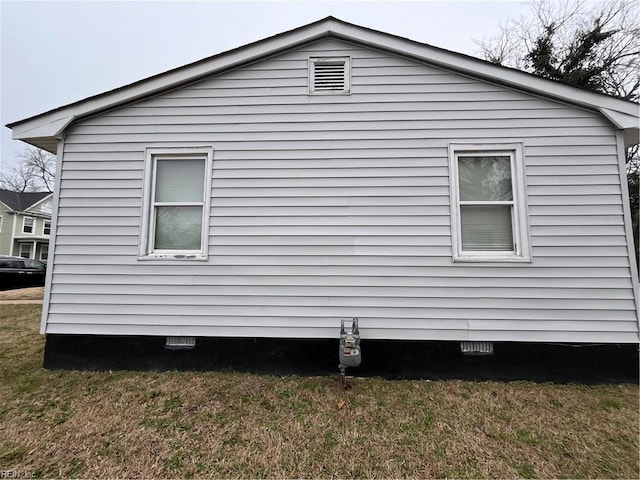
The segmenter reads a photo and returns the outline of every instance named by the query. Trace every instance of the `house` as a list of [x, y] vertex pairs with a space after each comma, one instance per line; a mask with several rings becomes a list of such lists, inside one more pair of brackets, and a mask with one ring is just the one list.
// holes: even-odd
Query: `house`
[[48, 339], [64, 335], [167, 337], [170, 343], [191, 345], [196, 337], [249, 337], [338, 338], [340, 320], [359, 317], [361, 339], [436, 340], [463, 342], [513, 342], [638, 343], [638, 275], [635, 264], [625, 169], [625, 145], [638, 142], [638, 104], [575, 88], [467, 56], [329, 18], [10, 124], [15, 138], [57, 154], [59, 183], [54, 202], [53, 247], [43, 309], [42, 330]]
[[51, 228], [51, 221], [53, 194], [49, 192], [25, 192], [21, 193], [0, 189], [0, 255], [8, 255], [47, 261]]

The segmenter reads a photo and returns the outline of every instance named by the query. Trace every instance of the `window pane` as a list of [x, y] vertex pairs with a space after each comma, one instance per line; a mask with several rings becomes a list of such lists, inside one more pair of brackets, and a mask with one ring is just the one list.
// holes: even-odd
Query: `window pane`
[[204, 159], [163, 160], [159, 159], [157, 163], [155, 200], [159, 202], [178, 202], [203, 201], [204, 177], [204, 169], [205, 163]]
[[25, 258], [31, 258], [32, 244], [20, 244], [19, 256]]
[[482, 156], [460, 156], [458, 161], [460, 196], [460, 201], [509, 201], [513, 199], [512, 190], [510, 156], [494, 156], [490, 157]]
[[512, 227], [512, 210], [510, 205], [481, 206], [471, 205], [461, 205], [462, 250], [471, 251], [514, 251]]
[[186, 207], [156, 207], [155, 250], [201, 250], [202, 228], [202, 207], [198, 206], [190, 206]]

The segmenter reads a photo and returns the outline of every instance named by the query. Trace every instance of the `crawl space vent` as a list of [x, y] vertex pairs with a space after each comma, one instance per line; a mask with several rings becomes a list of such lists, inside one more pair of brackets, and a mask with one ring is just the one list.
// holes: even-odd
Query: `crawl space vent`
[[461, 351], [464, 355], [493, 355], [494, 353], [493, 342], [486, 342], [478, 341], [474, 342], [470, 341], [465, 341], [460, 343], [460, 347]]
[[191, 349], [195, 347], [196, 341], [195, 337], [175, 336], [170, 337], [166, 337], [165, 348], [171, 350], [182, 350]]

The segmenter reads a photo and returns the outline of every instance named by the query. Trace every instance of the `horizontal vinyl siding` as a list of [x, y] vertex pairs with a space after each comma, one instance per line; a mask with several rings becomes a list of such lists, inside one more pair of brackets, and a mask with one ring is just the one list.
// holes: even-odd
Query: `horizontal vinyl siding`
[[[67, 134], [61, 178], [56, 252], [46, 332], [149, 335], [337, 337], [340, 318], [359, 317], [363, 338], [522, 341], [636, 342], [638, 330], [623, 221], [614, 129], [598, 115], [397, 57], [332, 40], [325, 40], [80, 122]], [[452, 264], [448, 166], [448, 143], [524, 143], [533, 263], [529, 264]], [[137, 260], [145, 147], [209, 145], [215, 148], [208, 258], [207, 262], [158, 262]], [[351, 95], [308, 96], [307, 59], [310, 55], [350, 55], [352, 68]]]

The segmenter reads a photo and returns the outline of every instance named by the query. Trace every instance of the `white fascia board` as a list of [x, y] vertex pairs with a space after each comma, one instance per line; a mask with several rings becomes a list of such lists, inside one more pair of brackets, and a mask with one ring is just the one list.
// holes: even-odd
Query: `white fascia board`
[[605, 116], [613, 123], [619, 128], [624, 130], [636, 128], [637, 130], [640, 125], [638, 115], [629, 115], [629, 114], [613, 110], [606, 108], [601, 108], [600, 110], [604, 116]]
[[623, 132], [624, 145], [626, 146], [635, 145], [640, 143], [640, 123], [637, 117], [606, 109], [601, 109], [602, 114], [606, 117]]
[[609, 118], [618, 129], [625, 130], [629, 128], [630, 119], [634, 119], [636, 128], [639, 116], [637, 104], [605, 95], [582, 90], [516, 70], [494, 65], [485, 61], [392, 35], [351, 24], [330, 17], [321, 21], [250, 44], [134, 83], [9, 125], [13, 130], [13, 138], [43, 144], [46, 139], [59, 138], [68, 124], [75, 119], [84, 117], [134, 101], [283, 51], [325, 36], [332, 36], [356, 43], [387, 51], [465, 74], [592, 109], [599, 110]]

